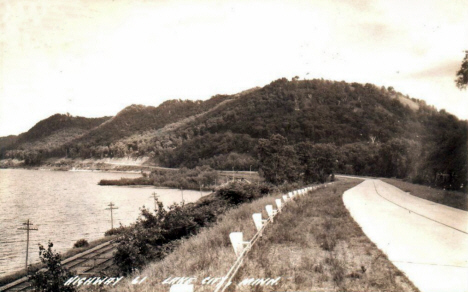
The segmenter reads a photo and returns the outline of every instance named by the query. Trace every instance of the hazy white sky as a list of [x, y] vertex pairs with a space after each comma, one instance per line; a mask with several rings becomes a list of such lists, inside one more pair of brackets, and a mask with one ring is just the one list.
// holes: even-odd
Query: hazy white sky
[[413, 0], [369, 1], [365, 0], [331, 1], [159, 1], [31, 0], [0, 0], [0, 136], [25, 132], [40, 120], [56, 113], [67, 113], [89, 117], [113, 115], [130, 104], [157, 105], [168, 99], [206, 99], [215, 94], [231, 94], [256, 86], [262, 86], [282, 77], [321, 78], [393, 86], [396, 90], [446, 110], [464, 119], [468, 118], [468, 91], [458, 91], [453, 81], [468, 46], [468, 2], [464, 0]]

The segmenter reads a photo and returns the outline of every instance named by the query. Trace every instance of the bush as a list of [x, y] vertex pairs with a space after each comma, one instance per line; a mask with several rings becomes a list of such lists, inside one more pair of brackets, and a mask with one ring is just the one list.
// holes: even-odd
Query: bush
[[53, 292], [60, 291], [69, 292], [76, 291], [74, 286], [65, 286], [64, 284], [67, 280], [73, 276], [71, 272], [64, 268], [61, 262], [61, 257], [59, 253], [55, 253], [52, 251], [53, 243], [49, 242], [47, 250], [39, 243], [39, 252], [40, 260], [45, 266], [46, 270], [40, 270], [36, 272], [28, 271], [28, 277], [30, 281], [34, 291], [49, 292]]
[[163, 259], [177, 245], [180, 239], [196, 234], [200, 229], [216, 221], [219, 215], [224, 213], [230, 208], [238, 204], [254, 200], [272, 191], [270, 187], [266, 185], [256, 186], [249, 184], [238, 182], [233, 182], [227, 186], [218, 190], [216, 194], [205, 197], [201, 199], [196, 203], [184, 204], [174, 204], [165, 209], [161, 202], [157, 202], [158, 207], [155, 214], [143, 208], [140, 216], [136, 223], [127, 228], [119, 228], [122, 235], [116, 252], [114, 256], [114, 262], [118, 267], [121, 273], [125, 275], [140, 269], [150, 261], [156, 259]]
[[82, 239], [78, 240], [76, 243], [75, 241], [74, 248], [88, 247], [89, 245], [88, 241], [85, 239]]
[[104, 235], [107, 237], [107, 236], [120, 235], [124, 233], [129, 228], [126, 228], [121, 225], [119, 228], [117, 228], [111, 229], [106, 231]]
[[272, 188], [267, 185], [258, 186], [251, 184], [247, 184], [240, 182], [233, 182], [223, 188], [218, 190], [216, 194], [217, 197], [230, 203], [235, 205], [243, 203], [252, 201], [265, 195], [272, 191]]

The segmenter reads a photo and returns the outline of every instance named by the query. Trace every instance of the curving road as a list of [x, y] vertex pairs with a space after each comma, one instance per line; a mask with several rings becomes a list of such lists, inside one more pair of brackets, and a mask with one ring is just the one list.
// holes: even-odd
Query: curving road
[[365, 233], [412, 282], [423, 292], [468, 292], [468, 212], [442, 205], [412, 196], [393, 186], [379, 180], [367, 179], [362, 183], [343, 194], [343, 201], [353, 217], [362, 228]]

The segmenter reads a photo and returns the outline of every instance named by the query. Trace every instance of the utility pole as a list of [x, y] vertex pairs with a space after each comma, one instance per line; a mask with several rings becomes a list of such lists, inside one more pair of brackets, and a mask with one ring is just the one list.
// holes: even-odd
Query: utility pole
[[234, 167], [232, 167], [232, 181], [234, 181]]
[[106, 210], [110, 210], [111, 212], [111, 230], [115, 229], [113, 227], [113, 210], [118, 209], [118, 207], [115, 207], [115, 203], [114, 205], [111, 201], [109, 205], [108, 204], [109, 208], [106, 208]]
[[39, 229], [30, 227], [34, 223], [31, 223], [29, 219], [28, 219], [26, 223], [22, 223], [27, 227], [17, 228], [20, 230], [26, 230], [27, 232], [27, 238], [26, 255], [25, 270], [27, 271], [28, 260], [29, 246], [29, 231], [36, 231]]
[[150, 197], [152, 197], [154, 200], [154, 209], [156, 213], [157, 207], [157, 198], [159, 197], [155, 191]]
[[184, 201], [183, 192], [183, 188], [181, 186], [180, 190], [181, 189], [182, 203]]
[[202, 186], [200, 183], [200, 199], [202, 196]]

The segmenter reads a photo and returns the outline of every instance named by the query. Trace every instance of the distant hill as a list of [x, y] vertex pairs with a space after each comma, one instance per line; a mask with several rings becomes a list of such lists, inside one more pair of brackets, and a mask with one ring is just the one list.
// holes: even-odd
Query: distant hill
[[[0, 137], [0, 141], [4, 146], [4, 151], [9, 149], [24, 150], [40, 150], [45, 151], [57, 148], [70, 141], [79, 137], [109, 119], [111, 117], [96, 118], [74, 117], [70, 115], [56, 114], [39, 122], [28, 131], [17, 136]], [[9, 141], [9, 143], [5, 143], [4, 141]]]
[[[54, 116], [39, 123], [28, 132], [17, 137], [3, 138], [0, 142], [16, 140], [9, 149], [21, 149], [30, 143], [35, 144], [27, 149], [37, 149], [46, 157], [105, 157], [150, 156], [154, 164], [170, 167], [193, 167], [206, 164], [218, 169], [246, 170], [259, 168], [257, 146], [260, 139], [268, 139], [275, 134], [279, 134], [287, 139], [287, 143], [300, 152], [301, 142], [316, 145], [332, 145], [336, 152], [337, 171], [351, 174], [408, 177], [416, 181], [437, 183], [451, 188], [466, 187], [467, 160], [466, 155], [467, 123], [444, 111], [438, 111], [424, 102], [404, 95], [391, 88], [380, 87], [370, 84], [349, 83], [317, 79], [311, 80], [287, 80], [282, 78], [262, 88], [255, 88], [233, 95], [217, 95], [206, 101], [169, 100], [157, 107], [134, 105], [127, 107], [114, 117], [101, 120], [87, 128], [80, 128], [64, 139], [59, 129], [63, 116]], [[9, 157], [22, 154], [17, 152], [10, 152]], [[52, 140], [66, 143], [48, 143]]]
[[[197, 117], [169, 132], [146, 139], [144, 145], [140, 145], [138, 136], [134, 136], [133, 141], [125, 140], [126, 144], [131, 144], [133, 150], [140, 154], [149, 152], [156, 153], [156, 160], [168, 167], [187, 166], [192, 167], [198, 164], [200, 160], [212, 160], [214, 156], [222, 155], [225, 159], [230, 153], [243, 154], [255, 158], [255, 146], [259, 138], [267, 138], [274, 134], [280, 134], [288, 139], [291, 144], [307, 141], [318, 143], [332, 143], [339, 146], [352, 143], [385, 142], [393, 138], [412, 138], [415, 130], [420, 130], [424, 128], [417, 116], [426, 113], [437, 113], [434, 108], [428, 106], [422, 101], [411, 99], [391, 89], [381, 88], [368, 84], [364, 85], [355, 83], [335, 82], [323, 80], [297, 81], [288, 81], [282, 78], [263, 88], [247, 92], [241, 96], [233, 96], [232, 101], [208, 112], [204, 116]], [[254, 163], [249, 158], [244, 156], [245, 160]]]
[[201, 113], [222, 102], [228, 98], [228, 96], [216, 96], [207, 101], [175, 100], [166, 101], [157, 107], [138, 105], [131, 105], [122, 110], [118, 114], [81, 137], [70, 143], [70, 147], [80, 144], [80, 145], [99, 146], [108, 145], [121, 139], [138, 133], [142, 133], [146, 131], [157, 130], [169, 124], [177, 122], [182, 119]]
[[18, 136], [14, 135], [10, 135], [5, 137], [0, 137], [0, 149], [4, 151], [4, 150], [8, 148], [16, 142], [18, 138]]

